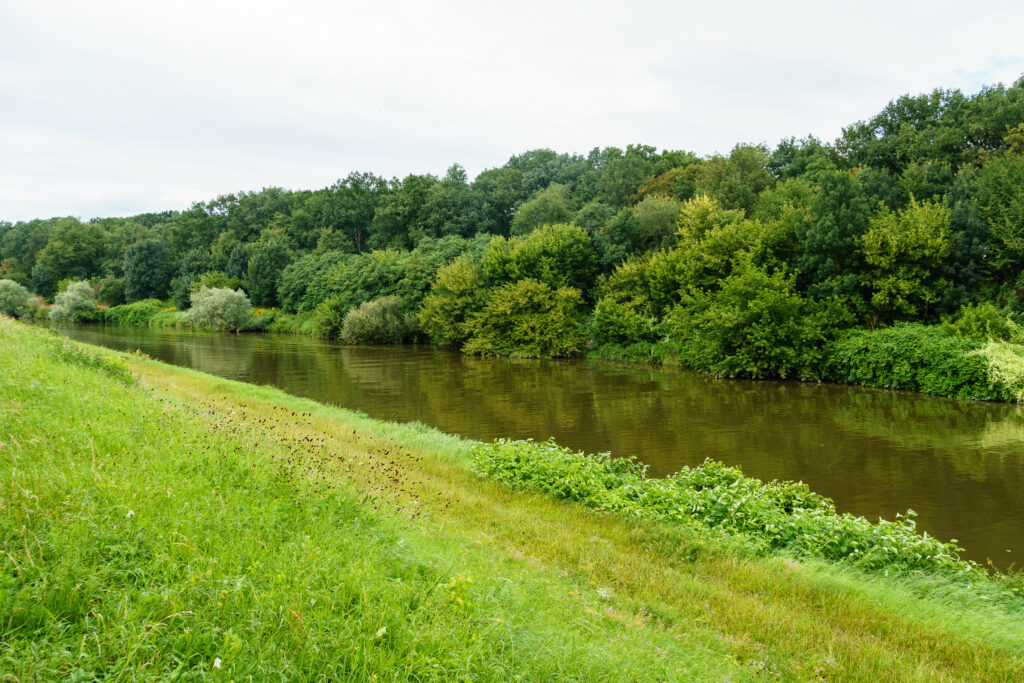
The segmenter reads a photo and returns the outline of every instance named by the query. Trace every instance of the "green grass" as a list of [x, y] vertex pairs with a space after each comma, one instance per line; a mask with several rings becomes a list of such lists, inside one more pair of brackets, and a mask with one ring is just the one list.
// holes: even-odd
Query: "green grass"
[[0, 318], [0, 670], [12, 680], [264, 679], [319, 680], [849, 680], [1019, 680], [1024, 674], [1024, 617], [1016, 607], [926, 573], [887, 578], [823, 561], [765, 557], [694, 523], [623, 519], [479, 478], [467, 469], [473, 444], [419, 425], [394, 425], [290, 396], [274, 389], [231, 382], [139, 358], [90, 349]]

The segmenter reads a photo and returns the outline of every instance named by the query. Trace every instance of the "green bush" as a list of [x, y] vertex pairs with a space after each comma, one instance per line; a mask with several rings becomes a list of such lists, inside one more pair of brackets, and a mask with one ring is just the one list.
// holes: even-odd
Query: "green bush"
[[314, 335], [326, 339], [337, 339], [340, 335], [345, 316], [351, 307], [342, 297], [330, 297], [317, 306], [313, 312], [311, 325]]
[[344, 317], [340, 335], [342, 339], [350, 342], [365, 343], [400, 344], [410, 339], [416, 332], [416, 317], [404, 311], [401, 297], [389, 296], [361, 304], [357, 307], [350, 310]]
[[31, 295], [25, 287], [10, 279], [2, 279], [0, 282], [0, 313], [15, 317], [24, 317], [31, 312], [29, 307], [32, 300]]
[[124, 325], [134, 325], [139, 326], [148, 325], [155, 316], [161, 312], [163, 305], [161, 301], [154, 299], [146, 299], [110, 308], [104, 312], [104, 319], [109, 322]]
[[626, 346], [640, 342], [655, 342], [660, 335], [657, 320], [653, 317], [639, 313], [631, 306], [617, 302], [609, 298], [599, 300], [595, 307], [590, 323], [591, 335], [598, 344], [613, 344]]
[[581, 319], [582, 296], [578, 290], [571, 288], [554, 289], [543, 283], [528, 278], [492, 290], [483, 309], [472, 317], [469, 326], [472, 330], [472, 335], [463, 348], [464, 353], [519, 357], [566, 357], [578, 355], [583, 350], [585, 339]]
[[245, 328], [250, 318], [250, 301], [243, 291], [224, 288], [203, 288], [192, 294], [192, 306], [186, 315], [188, 321], [198, 328], [238, 330]]
[[486, 296], [478, 269], [468, 256], [462, 256], [439, 270], [430, 292], [425, 299], [418, 317], [422, 328], [433, 343], [448, 346], [460, 346], [473, 334], [469, 319], [483, 307]]
[[573, 287], [581, 291], [589, 291], [593, 284], [597, 269], [597, 254], [590, 237], [583, 228], [573, 225], [558, 224], [541, 226], [525, 237], [502, 238], [495, 237], [491, 240], [481, 262], [481, 274], [488, 285], [500, 285], [525, 279], [533, 279], [554, 288]]
[[694, 520], [732, 535], [745, 537], [762, 549], [846, 562], [865, 569], [887, 571], [937, 570], [958, 574], [978, 572], [978, 566], [959, 558], [959, 547], [917, 532], [911, 512], [892, 521], [869, 522], [861, 517], [837, 513], [832, 500], [814, 493], [803, 483], [773, 481], [767, 484], [743, 475], [741, 470], [710, 460], [664, 479], [647, 478], [646, 467], [631, 459], [573, 452], [552, 442], [498, 440], [494, 443], [474, 445], [470, 462], [475, 473], [498, 480], [515, 489], [534, 491], [625, 516], [670, 522]]
[[833, 379], [844, 382], [895, 389], [909, 390], [963, 399], [1006, 400], [1013, 398], [1007, 390], [992, 379], [986, 358], [979, 351], [981, 343], [975, 340], [948, 335], [940, 326], [929, 326], [913, 323], [903, 323], [890, 328], [852, 331], [833, 345], [831, 355]]
[[827, 358], [826, 346], [837, 328], [848, 323], [841, 308], [834, 301], [812, 302], [802, 297], [796, 290], [794, 277], [778, 272], [771, 274], [747, 261], [722, 282], [718, 290], [693, 289], [669, 316], [668, 325], [673, 341], [678, 345], [683, 363], [696, 370], [731, 377], [821, 379]]
[[1024, 343], [1024, 330], [1006, 313], [990, 302], [983, 302], [976, 304], [963, 306], [952, 319], [944, 320], [943, 328], [946, 332], [957, 336], [981, 340], [992, 340]]
[[57, 321], [79, 321], [96, 316], [96, 301], [92, 287], [87, 281], [76, 281], [68, 284], [65, 290], [57, 294], [54, 305], [49, 314], [51, 319]]
[[1024, 345], [1000, 341], [990, 340], [976, 352], [986, 360], [989, 380], [1004, 391], [1007, 397], [1018, 402], [1024, 402]]

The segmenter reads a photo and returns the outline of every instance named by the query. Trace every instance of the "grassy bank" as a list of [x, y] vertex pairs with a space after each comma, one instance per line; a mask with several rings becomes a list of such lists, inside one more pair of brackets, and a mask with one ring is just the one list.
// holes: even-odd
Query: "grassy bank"
[[998, 581], [962, 582], [934, 570], [889, 575], [816, 559], [777, 556], [691, 520], [630, 519], [481, 478], [469, 469], [480, 446], [421, 426], [384, 423], [261, 387], [232, 382], [134, 357], [95, 351], [4, 319], [0, 321], [0, 565], [0, 669], [26, 681], [65, 678], [351, 678], [369, 680], [531, 679], [690, 680], [1014, 680], [1024, 675], [1024, 608]]

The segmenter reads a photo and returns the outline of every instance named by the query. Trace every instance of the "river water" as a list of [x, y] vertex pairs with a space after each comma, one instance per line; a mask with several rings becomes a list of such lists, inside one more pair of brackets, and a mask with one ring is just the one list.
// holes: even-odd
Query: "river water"
[[626, 368], [592, 361], [481, 359], [431, 348], [350, 346], [291, 335], [217, 334], [162, 328], [131, 328], [94, 325], [67, 327], [62, 331], [76, 340], [126, 351], [138, 349], [159, 360], [229, 378], [278, 387], [290, 393], [355, 410], [380, 419], [421, 422], [447, 432], [487, 441], [496, 437], [554, 439], [574, 449], [634, 456], [648, 464], [653, 475], [664, 475], [711, 458], [742, 467], [745, 473], [763, 479], [803, 480], [815, 491], [835, 499], [838, 509], [875, 519], [914, 509], [920, 528], [944, 540], [957, 539], [969, 558], [1006, 567], [1024, 553], [1024, 410], [1017, 406], [971, 402], [855, 387], [766, 381], [718, 380], [675, 370]]

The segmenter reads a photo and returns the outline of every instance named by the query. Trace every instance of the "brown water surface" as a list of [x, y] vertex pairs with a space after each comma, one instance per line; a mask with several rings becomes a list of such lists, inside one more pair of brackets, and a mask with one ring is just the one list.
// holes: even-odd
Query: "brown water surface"
[[64, 328], [64, 334], [81, 341], [122, 350], [139, 349], [157, 359], [233, 379], [279, 387], [285, 391], [390, 420], [421, 422], [444, 431], [486, 441], [498, 437], [548, 439], [584, 451], [636, 456], [660, 476], [713, 457], [761, 479], [803, 480], [814, 490], [833, 498], [839, 509], [875, 519], [914, 509], [920, 528], [943, 539], [958, 538], [970, 558], [1006, 566], [1024, 551], [1024, 415], [1018, 406], [969, 402], [845, 386], [712, 379], [674, 370], [624, 368], [598, 362], [480, 359], [430, 348], [349, 346], [296, 336], [214, 334], [163, 328], [130, 328], [94, 325]]

